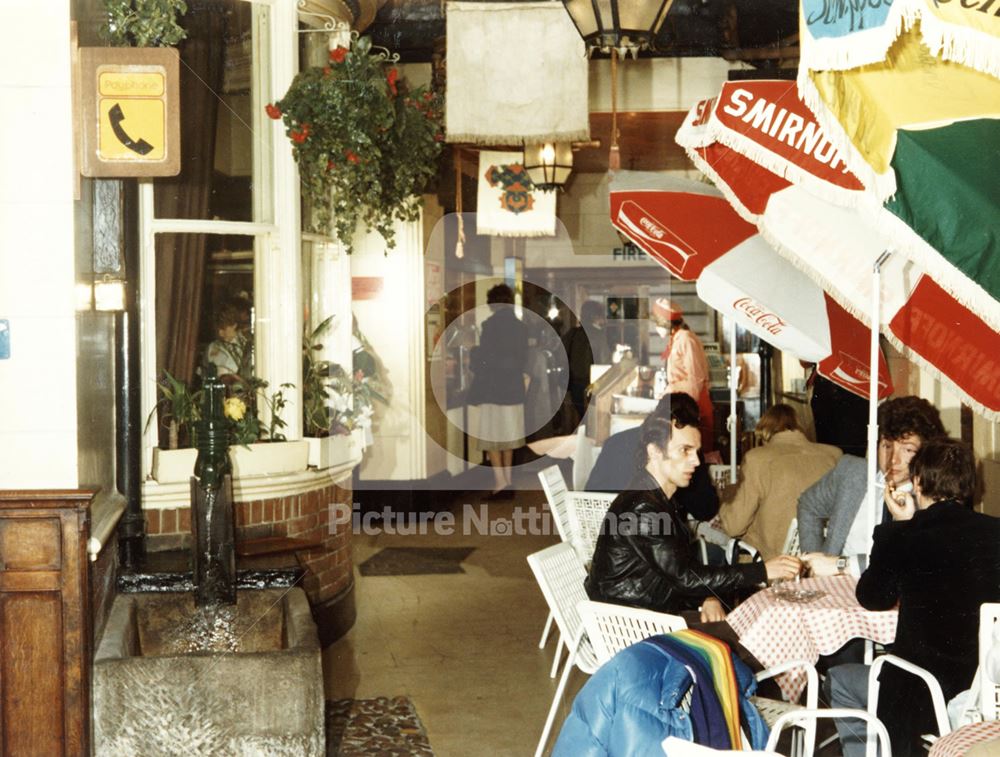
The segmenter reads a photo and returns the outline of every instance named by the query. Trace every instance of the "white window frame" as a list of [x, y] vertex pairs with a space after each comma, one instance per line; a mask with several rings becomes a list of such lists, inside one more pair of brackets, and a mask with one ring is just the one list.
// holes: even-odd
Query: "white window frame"
[[[152, 180], [139, 181], [140, 313], [142, 394], [142, 418], [150, 417], [157, 400], [157, 375], [155, 297], [155, 235], [162, 233], [236, 234], [254, 236], [255, 361], [257, 374], [274, 390], [284, 383], [295, 384], [293, 389], [283, 391], [288, 404], [283, 414], [285, 436], [291, 440], [302, 437], [300, 386], [302, 365], [301, 352], [302, 314], [299, 177], [282, 122], [264, 117], [264, 105], [279, 98], [287, 89], [298, 69], [298, 10], [296, 0], [242, 0], [269, 12], [253, 12], [253, 67], [252, 127], [258, 135], [270, 129], [270, 159], [267, 148], [268, 140], [253, 139], [254, 218], [269, 220], [249, 222], [155, 218]], [[152, 450], [158, 445], [157, 423], [150, 423], [143, 435], [143, 471], [151, 470]]]

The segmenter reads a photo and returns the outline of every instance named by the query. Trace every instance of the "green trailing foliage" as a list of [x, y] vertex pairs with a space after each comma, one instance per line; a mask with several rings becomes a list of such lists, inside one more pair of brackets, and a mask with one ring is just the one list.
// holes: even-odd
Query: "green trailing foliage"
[[283, 120], [299, 168], [303, 194], [312, 209], [312, 232], [335, 235], [351, 252], [351, 241], [359, 222], [381, 234], [390, 248], [395, 245], [393, 221], [413, 221], [419, 216], [419, 195], [438, 171], [437, 163], [443, 139], [441, 97], [425, 87], [410, 88], [386, 53], [373, 53], [369, 38], [355, 38], [350, 48], [339, 47], [331, 52], [328, 66], [303, 70], [295, 78], [283, 98], [265, 108], [271, 118]]
[[121, 47], [149, 47], [174, 46], [187, 37], [186, 31], [179, 25], [179, 18], [187, 12], [186, 0], [103, 0], [108, 19], [100, 28], [101, 35], [113, 45]]

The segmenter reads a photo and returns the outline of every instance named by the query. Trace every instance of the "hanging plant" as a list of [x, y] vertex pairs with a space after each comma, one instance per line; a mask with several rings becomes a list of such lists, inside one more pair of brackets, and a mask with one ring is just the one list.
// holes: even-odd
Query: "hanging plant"
[[284, 122], [300, 172], [303, 193], [313, 210], [312, 232], [334, 233], [349, 250], [358, 221], [382, 234], [389, 248], [394, 246], [393, 221], [415, 221], [419, 212], [419, 195], [438, 171], [437, 162], [443, 140], [441, 97], [423, 87], [410, 89], [395, 66], [399, 56], [372, 52], [371, 39], [354, 37], [350, 48], [339, 47], [330, 52], [328, 66], [300, 71], [282, 99], [266, 106], [267, 115]]
[[186, 38], [186, 32], [179, 23], [179, 18], [187, 12], [187, 3], [183, 0], [103, 0], [107, 19], [102, 25], [100, 31], [103, 37], [115, 46], [155, 47], [162, 46], [173, 46]]

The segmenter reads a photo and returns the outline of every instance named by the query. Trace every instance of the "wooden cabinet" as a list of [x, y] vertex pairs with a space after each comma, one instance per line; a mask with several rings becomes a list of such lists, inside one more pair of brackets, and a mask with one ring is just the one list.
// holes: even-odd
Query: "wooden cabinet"
[[89, 507], [94, 491], [0, 491], [0, 754], [12, 757], [85, 757], [90, 754], [90, 682], [91, 644], [87, 554], [86, 547], [89, 536]]

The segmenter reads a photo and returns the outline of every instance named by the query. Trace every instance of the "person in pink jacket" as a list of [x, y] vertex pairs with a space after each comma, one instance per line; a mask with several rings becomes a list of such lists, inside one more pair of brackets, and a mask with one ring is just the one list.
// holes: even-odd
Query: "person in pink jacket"
[[662, 336], [668, 336], [668, 344], [662, 355], [667, 373], [667, 393], [683, 392], [697, 401], [700, 414], [700, 427], [703, 453], [714, 450], [714, 413], [709, 391], [709, 366], [701, 341], [685, 322], [682, 309], [665, 298], [657, 298], [652, 304], [650, 316]]

